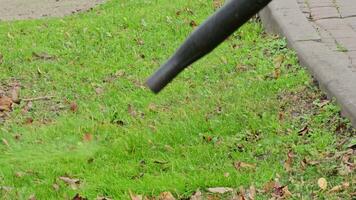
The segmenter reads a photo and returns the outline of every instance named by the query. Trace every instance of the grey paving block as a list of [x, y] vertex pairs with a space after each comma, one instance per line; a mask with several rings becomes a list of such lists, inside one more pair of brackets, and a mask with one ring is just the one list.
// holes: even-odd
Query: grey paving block
[[309, 0], [307, 1], [310, 8], [325, 7], [333, 7], [336, 5], [333, 2], [333, 0]]
[[338, 38], [337, 37], [336, 42], [339, 44], [343, 47], [345, 48], [349, 51], [356, 51], [356, 34], [355, 37], [345, 38]]
[[314, 21], [315, 20], [323, 19], [334, 18], [340, 18], [340, 15], [336, 7], [314, 7], [316, 8], [311, 8], [311, 15]]
[[349, 6], [339, 6], [339, 9], [338, 9], [342, 18], [352, 17], [356, 17], [356, 0], [355, 1], [355, 5]]

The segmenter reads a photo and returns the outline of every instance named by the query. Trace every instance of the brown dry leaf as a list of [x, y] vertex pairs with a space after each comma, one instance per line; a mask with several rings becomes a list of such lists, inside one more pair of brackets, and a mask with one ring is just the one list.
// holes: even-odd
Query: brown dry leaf
[[234, 166], [236, 170], [240, 170], [245, 168], [254, 169], [256, 168], [256, 165], [254, 164], [245, 163], [245, 162], [236, 161], [235, 163], [234, 161]]
[[78, 189], [80, 185], [80, 180], [78, 179], [74, 179], [69, 177], [63, 176], [61, 177], [59, 177], [59, 179], [66, 183], [68, 185], [74, 190]]
[[330, 191], [329, 189], [328, 193], [335, 193], [340, 192], [344, 190], [346, 190], [350, 187], [350, 183], [349, 182], [346, 182], [342, 183], [342, 185], [334, 186]]
[[189, 25], [194, 28], [198, 26], [196, 22], [193, 20], [191, 21], [190, 21]]
[[33, 52], [32, 55], [35, 59], [48, 60], [52, 60], [56, 58], [55, 56], [51, 55], [49, 55], [49, 54], [45, 52], [41, 52], [39, 53]]
[[15, 104], [19, 104], [21, 100], [20, 99], [20, 89], [21, 89], [19, 84], [15, 84], [11, 89], [10, 91], [12, 102], [17, 103]]
[[78, 110], [78, 104], [75, 102], [71, 102], [70, 105], [70, 110], [73, 112], [77, 112]]
[[326, 179], [324, 178], [319, 178], [318, 181], [318, 185], [322, 190], [326, 190], [328, 185], [328, 183]]
[[292, 193], [289, 191], [288, 186], [284, 186], [286, 187], [283, 187], [282, 192], [283, 190], [283, 196], [284, 198], [288, 198], [292, 196]]
[[194, 193], [195, 194], [191, 196], [190, 199], [191, 200], [202, 200], [203, 197], [201, 192], [199, 189]]
[[36, 200], [36, 198], [34, 194], [30, 195], [31, 196], [27, 199], [30, 200]]
[[160, 200], [175, 200], [175, 197], [169, 192], [164, 192], [160, 194], [159, 199]]
[[60, 187], [57, 183], [53, 183], [55, 184], [52, 184], [52, 188], [56, 191], [59, 191]]
[[302, 129], [298, 131], [298, 135], [300, 136], [304, 136], [308, 134], [309, 132], [309, 128], [307, 124], [306, 126], [302, 128]]
[[131, 200], [143, 200], [143, 196], [141, 195], [137, 195], [133, 193], [130, 191], [129, 192], [129, 193]]
[[285, 169], [287, 172], [291, 172], [292, 171], [293, 159], [294, 156], [292, 151], [289, 151], [287, 155], [287, 160], [286, 160], [284, 165]]
[[2, 142], [5, 146], [9, 147], [10, 146], [7, 140], [3, 138], [2, 137]]
[[97, 197], [96, 200], [113, 200], [111, 198], [105, 197]]
[[279, 187], [280, 187], [280, 184], [278, 182], [274, 181], [270, 181], [266, 183], [263, 188], [264, 192], [267, 193], [271, 192], [274, 188]]
[[255, 200], [256, 196], [256, 190], [255, 186], [251, 185], [249, 191], [249, 199], [251, 200]]
[[6, 96], [0, 96], [0, 112], [5, 112], [3, 111], [8, 112], [12, 110], [12, 108], [13, 103], [12, 99]]
[[136, 117], [137, 115], [137, 113], [133, 106], [130, 104], [128, 106], [128, 112], [132, 117]]
[[88, 199], [79, 195], [81, 194], [76, 194], [73, 198], [72, 200], [86, 200]]
[[104, 93], [104, 92], [103, 88], [99, 87], [98, 87], [94, 89], [96, 90], [95, 91], [97, 95], [100, 95]]
[[0, 66], [3, 62], [3, 56], [0, 52]]
[[93, 139], [93, 135], [91, 133], [87, 133], [83, 135], [83, 141], [86, 142], [91, 142]]
[[230, 192], [233, 192], [233, 189], [232, 188], [224, 187], [217, 187], [215, 188], [208, 188], [207, 191], [213, 193], [217, 193], [222, 194]]
[[216, 9], [220, 8], [223, 4], [223, 1], [221, 0], [213, 0], [213, 7]]

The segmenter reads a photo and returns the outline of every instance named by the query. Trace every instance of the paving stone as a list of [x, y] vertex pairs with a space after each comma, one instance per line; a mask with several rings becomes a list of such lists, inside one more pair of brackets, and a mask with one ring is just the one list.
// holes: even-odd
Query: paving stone
[[354, 6], [356, 3], [356, 1], [354, 0], [335, 0], [335, 4], [338, 6]]
[[310, 8], [325, 7], [335, 7], [335, 3], [334, 5], [333, 0], [308, 0], [308, 4]]
[[339, 9], [340, 14], [342, 18], [352, 17], [356, 17], [356, 0], [355, 1], [355, 5], [351, 6], [340, 6]]
[[340, 15], [336, 7], [314, 7], [316, 8], [311, 8], [311, 13], [313, 20], [325, 19], [330, 18], [340, 18]]
[[356, 32], [349, 26], [346, 26], [341, 29], [327, 29], [328, 33], [329, 31], [333, 37], [337, 39], [340, 38], [351, 38], [356, 36]]
[[351, 17], [349, 18], [345, 18], [344, 21], [356, 31], [356, 17]]
[[349, 51], [356, 51], [356, 35], [355, 37], [347, 38], [336, 38], [336, 42]]
[[348, 26], [349, 26], [347, 22], [340, 18], [336, 18], [334, 19], [324, 19], [316, 20], [315, 22], [318, 26], [322, 27], [327, 30], [337, 30], [344, 29]]

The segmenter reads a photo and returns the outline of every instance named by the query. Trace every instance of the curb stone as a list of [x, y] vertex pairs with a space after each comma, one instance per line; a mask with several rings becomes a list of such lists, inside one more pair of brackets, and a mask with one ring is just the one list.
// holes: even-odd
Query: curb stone
[[286, 38], [289, 47], [295, 49], [299, 58], [301, 65], [307, 67], [311, 74], [318, 82], [322, 90], [326, 92], [329, 98], [335, 98], [337, 102], [341, 107], [343, 115], [349, 118], [354, 127], [356, 127], [356, 68], [351, 66], [346, 55], [340, 52], [333, 51], [327, 47], [324, 43], [321, 43], [321, 39], [319, 34], [303, 14], [295, 0], [273, 0], [266, 8], [259, 13], [263, 24], [267, 32], [278, 34]]

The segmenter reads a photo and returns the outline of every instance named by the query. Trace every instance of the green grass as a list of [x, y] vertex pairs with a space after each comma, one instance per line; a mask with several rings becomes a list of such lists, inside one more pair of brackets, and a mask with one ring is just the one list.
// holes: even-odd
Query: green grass
[[[261, 190], [268, 181], [278, 178], [281, 183], [288, 186], [295, 199], [310, 199], [314, 196], [321, 199], [348, 198], [351, 190], [333, 194], [320, 190], [316, 181], [323, 176], [329, 181], [329, 189], [344, 182], [353, 182], [354, 174], [342, 174], [340, 170], [341, 160], [332, 155], [345, 149], [349, 142], [339, 143], [355, 134], [348, 122], [340, 117], [338, 107], [331, 103], [324, 106], [319, 105], [325, 98], [313, 84], [307, 72], [299, 66], [295, 54], [286, 48], [285, 41], [264, 33], [260, 23], [252, 20], [211, 54], [184, 72], [160, 95], [155, 96], [142, 86], [145, 80], [179, 45], [193, 29], [189, 24], [193, 20], [200, 24], [214, 9], [212, 2], [207, 0], [199, 1], [182, 0], [170, 1], [161, 0], [151, 1], [113, 0], [91, 11], [62, 19], [47, 19], [28, 21], [0, 22], [0, 52], [4, 57], [0, 70], [0, 78], [2, 87], [18, 80], [22, 84], [21, 96], [25, 98], [47, 96], [56, 97], [48, 101], [34, 101], [32, 109], [27, 113], [22, 113], [23, 103], [17, 107], [0, 127], [0, 138], [5, 139], [10, 145], [0, 145], [0, 186], [12, 187], [10, 191], [0, 190], [1, 199], [26, 199], [33, 194], [39, 199], [70, 199], [77, 193], [94, 200], [98, 196], [107, 196], [116, 199], [128, 199], [130, 190], [137, 194], [156, 196], [165, 191], [170, 191], [178, 198], [187, 198], [197, 189], [221, 186], [236, 188], [254, 185]], [[73, 190], [58, 179], [61, 175], [81, 179], [80, 189]], [[236, 170], [232, 164], [237, 161], [257, 164], [256, 170], [246, 169]], [[283, 166], [289, 150], [295, 154], [291, 172], [287, 172]], [[305, 158], [321, 161], [321, 163], [301, 169], [300, 161]], [[33, 53], [45, 52], [56, 57], [51, 60], [35, 59]], [[302, 137], [298, 132], [308, 124], [309, 133]], [[89, 142], [83, 141], [84, 134], [92, 134], [95, 138]], [[272, 194], [260, 192], [257, 199], [267, 199]], [[78, 112], [70, 111], [70, 102], [78, 104]], [[283, 59], [280, 69], [276, 68], [276, 60]], [[51, 186], [55, 183], [61, 187], [57, 191]], [[24, 123], [32, 118], [33, 123]]]

